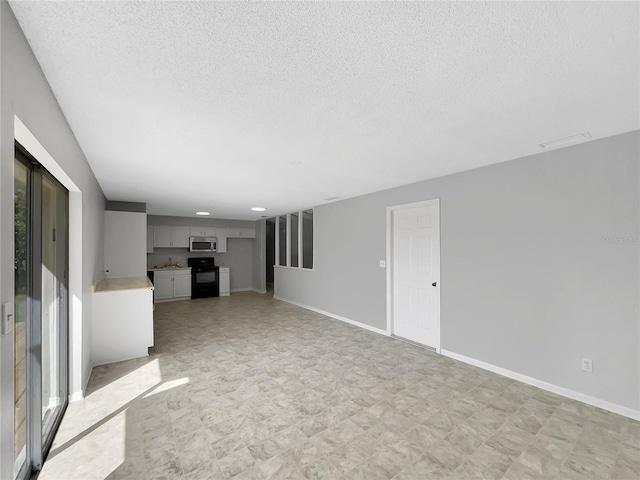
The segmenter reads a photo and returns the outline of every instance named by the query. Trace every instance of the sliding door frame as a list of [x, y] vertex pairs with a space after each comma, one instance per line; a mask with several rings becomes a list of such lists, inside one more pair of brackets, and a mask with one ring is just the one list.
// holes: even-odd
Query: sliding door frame
[[[29, 268], [28, 297], [27, 308], [29, 313], [26, 328], [26, 339], [27, 403], [26, 407], [27, 423], [27, 445], [26, 467], [16, 476], [17, 480], [29, 477], [33, 472], [41, 469], [68, 404], [69, 386], [68, 382], [69, 348], [68, 339], [69, 321], [68, 310], [69, 232], [69, 196], [68, 189], [52, 175], [23, 147], [16, 140], [15, 145], [15, 158], [26, 166], [29, 172], [31, 189], [29, 201], [28, 253], [30, 262]], [[55, 419], [49, 434], [43, 439], [42, 372], [42, 298], [43, 294], [42, 287], [43, 244], [42, 217], [43, 212], [42, 197], [43, 177], [46, 177], [56, 185], [62, 187], [66, 193], [65, 198], [65, 252], [64, 278], [60, 279], [63, 300], [59, 310], [60, 320], [59, 341], [65, 352], [59, 356], [59, 375], [60, 385], [64, 386], [61, 409]]]

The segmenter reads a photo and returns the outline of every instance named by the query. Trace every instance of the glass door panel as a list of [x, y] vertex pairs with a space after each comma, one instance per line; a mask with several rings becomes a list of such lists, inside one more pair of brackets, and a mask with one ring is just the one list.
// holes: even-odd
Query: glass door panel
[[14, 265], [15, 269], [14, 318], [14, 399], [15, 403], [14, 424], [14, 476], [17, 476], [27, 463], [27, 398], [26, 389], [27, 383], [26, 350], [27, 341], [26, 337], [29, 311], [28, 306], [30, 261], [29, 254], [29, 231], [30, 219], [29, 212], [30, 180], [29, 169], [16, 159], [14, 171], [15, 255]]
[[42, 434], [43, 444], [47, 444], [66, 399], [66, 384], [64, 372], [66, 371], [66, 347], [65, 343], [66, 321], [66, 278], [67, 260], [66, 255], [67, 247], [66, 236], [67, 228], [66, 221], [67, 213], [66, 190], [53, 179], [43, 174], [42, 181], [42, 283], [41, 357], [42, 393]]

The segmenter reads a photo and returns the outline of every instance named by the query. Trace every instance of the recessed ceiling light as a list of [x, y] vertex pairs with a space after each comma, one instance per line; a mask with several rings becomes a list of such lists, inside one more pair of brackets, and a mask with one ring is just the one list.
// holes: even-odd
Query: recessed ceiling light
[[257, 212], [263, 212], [267, 210], [265, 207], [252, 207], [251, 210]]
[[210, 215], [210, 212], [203, 211], [199, 211], [195, 213], [197, 214], [195, 215], [206, 216]]
[[541, 148], [547, 149], [554, 148], [571, 144], [577, 143], [588, 140], [592, 137], [589, 132], [585, 132], [579, 134], [547, 142], [539, 144]]

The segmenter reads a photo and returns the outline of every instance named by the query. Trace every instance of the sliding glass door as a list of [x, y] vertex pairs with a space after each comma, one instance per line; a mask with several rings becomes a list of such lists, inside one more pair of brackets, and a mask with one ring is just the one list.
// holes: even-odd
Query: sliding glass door
[[26, 355], [27, 349], [27, 343], [26, 339], [29, 311], [29, 304], [28, 299], [30, 279], [29, 275], [31, 264], [29, 256], [30, 194], [31, 190], [30, 177], [30, 171], [26, 165], [16, 160], [14, 172], [15, 248], [15, 273], [14, 318], [14, 399], [15, 405], [14, 428], [14, 476], [19, 473], [29, 461], [26, 445], [27, 431], [26, 413], [27, 409], [27, 395], [26, 391], [27, 379]]
[[67, 347], [66, 343], [67, 323], [66, 318], [67, 286], [67, 191], [54, 178], [43, 174], [42, 183], [42, 247], [41, 270], [42, 277], [41, 348], [41, 377], [42, 436], [44, 445], [50, 444], [56, 424], [67, 398]]
[[16, 478], [24, 478], [41, 467], [67, 403], [67, 333], [68, 191], [17, 144], [16, 147], [15, 174], [15, 320], [15, 473]]

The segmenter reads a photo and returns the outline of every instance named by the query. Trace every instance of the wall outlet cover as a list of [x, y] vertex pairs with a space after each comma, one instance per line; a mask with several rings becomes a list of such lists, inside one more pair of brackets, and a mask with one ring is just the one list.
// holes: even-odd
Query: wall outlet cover
[[593, 372], [593, 367], [592, 360], [587, 358], [582, 358], [581, 360], [582, 370], [591, 373]]
[[380, 260], [379, 263], [380, 268], [385, 268], [386, 266], [386, 261], [384, 260]]

